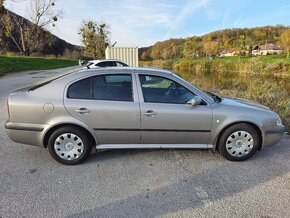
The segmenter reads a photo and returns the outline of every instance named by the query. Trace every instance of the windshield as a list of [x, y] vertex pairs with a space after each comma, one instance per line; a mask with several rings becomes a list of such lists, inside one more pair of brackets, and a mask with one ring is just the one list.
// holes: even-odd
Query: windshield
[[[190, 85], [191, 86], [192, 86], [194, 85], [185, 80], [181, 77], [178, 75], [174, 73], [172, 73], [172, 75], [178, 78], [184, 82]], [[213, 96], [210, 95], [210, 94], [199, 89], [198, 90], [208, 97], [213, 99], [214, 100]], [[196, 88], [195, 85], [194, 87]]]

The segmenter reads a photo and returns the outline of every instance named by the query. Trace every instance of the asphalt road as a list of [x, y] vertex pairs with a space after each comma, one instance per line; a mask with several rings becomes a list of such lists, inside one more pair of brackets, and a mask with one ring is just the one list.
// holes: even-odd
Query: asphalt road
[[127, 217], [261, 217], [265, 218], [276, 217], [290, 217], [290, 137], [286, 136], [276, 145], [265, 149], [258, 153], [250, 160], [238, 163], [225, 160], [218, 154], [210, 151], [190, 150], [117, 150], [94, 152], [85, 163], [77, 166], [65, 166], [57, 163], [50, 156], [47, 150], [31, 146], [14, 143], [7, 138], [4, 128], [4, 123], [7, 118], [6, 97], [12, 91], [17, 89], [45, 79], [50, 76], [60, 74], [73, 68], [68, 68], [57, 70], [28, 72], [11, 74], [0, 78], [0, 217]]

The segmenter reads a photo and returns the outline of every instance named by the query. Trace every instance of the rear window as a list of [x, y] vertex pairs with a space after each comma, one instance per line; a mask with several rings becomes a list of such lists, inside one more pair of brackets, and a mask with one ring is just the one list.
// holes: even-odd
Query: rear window
[[95, 66], [102, 67], [115, 67], [116, 65], [117, 64], [113, 61], [103, 61], [105, 62], [101, 62], [95, 65]]
[[36, 85], [30, 88], [28, 91], [33, 91], [50, 83], [56, 80], [64, 77], [73, 73], [75, 72], [71, 72], [60, 76], [44, 82]]
[[120, 62], [116, 62], [116, 66], [119, 67], [128, 67], [128, 65], [124, 63]]

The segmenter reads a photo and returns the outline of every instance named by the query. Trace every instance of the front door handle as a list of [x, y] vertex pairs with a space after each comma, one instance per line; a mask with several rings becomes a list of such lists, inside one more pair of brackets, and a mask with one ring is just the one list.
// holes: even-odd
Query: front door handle
[[153, 110], [149, 110], [145, 112], [144, 115], [147, 116], [152, 116], [156, 115], [156, 112], [152, 111]]
[[86, 114], [90, 112], [91, 111], [86, 108], [81, 108], [74, 111], [81, 114]]

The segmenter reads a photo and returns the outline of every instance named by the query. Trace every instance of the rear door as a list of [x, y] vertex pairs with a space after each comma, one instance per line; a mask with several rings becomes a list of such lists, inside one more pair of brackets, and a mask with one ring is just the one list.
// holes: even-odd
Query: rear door
[[212, 111], [211, 106], [204, 101], [201, 105], [193, 106], [187, 103], [190, 100], [195, 96], [195, 94], [183, 86], [171, 79], [154, 75], [148, 75], [139, 75], [139, 92], [143, 94], [140, 97], [141, 119], [141, 142], [148, 144], [194, 144], [199, 145], [196, 147], [206, 147], [210, 136], [212, 121]]
[[136, 93], [136, 85], [133, 81], [135, 75], [123, 73], [125, 74], [104, 74], [86, 78], [73, 83], [68, 87], [64, 102], [67, 109], [72, 116], [84, 122], [91, 127], [95, 131], [97, 138], [99, 144], [123, 144], [140, 143], [140, 112], [138, 100]]

